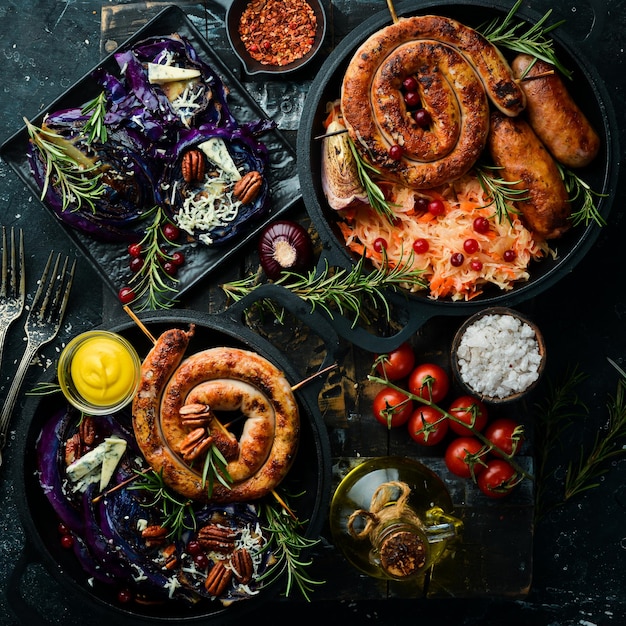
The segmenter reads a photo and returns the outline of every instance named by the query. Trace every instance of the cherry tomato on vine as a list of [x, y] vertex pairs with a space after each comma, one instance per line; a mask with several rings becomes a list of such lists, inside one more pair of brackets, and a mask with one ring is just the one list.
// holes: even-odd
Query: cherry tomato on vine
[[[487, 439], [498, 448], [507, 454], [512, 455], [518, 451], [523, 441], [523, 427], [515, 420], [508, 418], [499, 418], [490, 423], [485, 430], [484, 434]], [[501, 456], [497, 450], [491, 450], [495, 456]]]
[[408, 421], [413, 411], [413, 401], [406, 395], [400, 391], [390, 388], [383, 388], [375, 397], [373, 403], [373, 410], [375, 418], [382, 424], [389, 429], [403, 425]]
[[[479, 399], [469, 395], [463, 395], [456, 398], [450, 405], [448, 411], [453, 417], [473, 427], [476, 431], [480, 432], [485, 428], [488, 418], [488, 414], [486, 406]], [[455, 433], [462, 436], [472, 436], [472, 430], [466, 426], [450, 419], [450, 429]]]
[[520, 481], [520, 478], [515, 470], [509, 463], [502, 459], [492, 459], [487, 464], [486, 468], [480, 474], [477, 479], [477, 484], [482, 493], [491, 498], [501, 498], [509, 494]]
[[477, 439], [473, 437], [458, 437], [449, 444], [446, 450], [444, 457], [445, 464], [450, 472], [462, 478], [471, 478], [472, 475], [477, 476], [486, 468], [482, 456], [483, 444]]
[[444, 399], [448, 392], [450, 384], [449, 377], [446, 371], [439, 365], [432, 363], [423, 363], [414, 368], [409, 377], [408, 382], [408, 389], [413, 394], [437, 403]]
[[449, 427], [448, 420], [443, 413], [433, 407], [424, 405], [419, 405], [413, 412], [408, 422], [408, 430], [412, 439], [418, 443], [425, 446], [433, 446], [441, 442], [447, 434]]
[[413, 369], [415, 364], [415, 356], [412, 348], [408, 343], [404, 343], [397, 348], [385, 354], [378, 355], [376, 358], [376, 370], [379, 375], [387, 380], [394, 381], [407, 377]]

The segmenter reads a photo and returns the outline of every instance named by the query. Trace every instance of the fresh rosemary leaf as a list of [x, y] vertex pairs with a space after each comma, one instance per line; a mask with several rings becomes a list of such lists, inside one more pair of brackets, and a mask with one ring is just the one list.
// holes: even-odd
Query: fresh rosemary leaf
[[304, 572], [313, 562], [309, 559], [305, 560], [301, 552], [316, 545], [320, 540], [306, 538], [301, 532], [303, 524], [282, 507], [278, 508], [271, 504], [267, 503], [262, 506], [261, 517], [266, 520], [267, 525], [266, 529], [270, 534], [268, 542], [264, 549], [271, 551], [276, 560], [272, 567], [259, 577], [259, 581], [267, 580], [270, 585], [285, 574], [286, 580], [285, 596], [289, 597], [294, 586], [298, 588], [305, 599], [309, 601], [313, 586], [324, 584], [324, 581], [318, 581], [313, 579]]
[[95, 202], [101, 197], [105, 190], [101, 180], [102, 174], [96, 164], [87, 157], [71, 143], [53, 131], [44, 127], [38, 128], [24, 118], [28, 134], [32, 143], [37, 149], [44, 162], [45, 178], [40, 198], [44, 199], [50, 186], [54, 186], [58, 191], [62, 200], [62, 211], [67, 210], [71, 205], [76, 211], [84, 205], [86, 205], [95, 213]]
[[554, 41], [546, 35], [563, 24], [565, 20], [549, 25], [545, 25], [553, 10], [549, 10], [533, 25], [528, 25], [522, 21], [514, 22], [515, 15], [523, 0], [518, 0], [514, 5], [504, 19], [496, 18], [489, 23], [482, 26], [478, 29], [489, 42], [499, 47], [507, 48], [515, 52], [524, 53], [538, 58], [554, 66], [567, 78], [572, 78], [572, 73], [559, 60], [554, 49]]
[[205, 458], [202, 474], [202, 483], [203, 487], [207, 487], [207, 494], [210, 499], [213, 493], [213, 488], [216, 480], [229, 490], [233, 481], [227, 470], [227, 460], [214, 443], [209, 449]]
[[176, 290], [177, 279], [166, 274], [163, 261], [171, 258], [163, 253], [165, 244], [177, 246], [177, 244], [169, 240], [165, 240], [163, 233], [163, 226], [169, 220], [160, 207], [156, 206], [145, 215], [147, 219], [151, 218], [152, 222], [146, 227], [144, 236], [140, 243], [144, 262], [143, 266], [130, 279], [129, 284], [135, 293], [135, 302], [139, 303], [137, 307], [138, 310], [152, 309], [164, 309], [172, 307], [176, 301], [170, 297]]
[[515, 207], [514, 203], [518, 201], [524, 201], [528, 199], [528, 190], [515, 188], [520, 181], [512, 182], [496, 176], [494, 173], [503, 168], [492, 166], [483, 165], [475, 168], [476, 173], [481, 187], [491, 201], [487, 206], [494, 205], [494, 210], [497, 217], [500, 222], [505, 218], [510, 222], [512, 221], [511, 214], [519, 214], [519, 212]]
[[590, 222], [594, 222], [599, 226], [605, 226], [606, 222], [599, 212], [595, 202], [596, 198], [606, 197], [606, 194], [601, 194], [592, 190], [589, 185], [570, 170], [565, 168], [559, 164], [556, 164], [563, 180], [571, 203], [581, 200], [581, 206], [571, 216], [572, 222], [574, 226], [581, 224], [587, 226]]
[[377, 175], [381, 172], [363, 159], [359, 153], [352, 139], [348, 138], [349, 145], [356, 163], [359, 180], [366, 192], [370, 206], [381, 216], [391, 222], [394, 218], [394, 214], [380, 187], [374, 181], [370, 176], [370, 172]]
[[87, 136], [87, 142], [90, 144], [96, 141], [103, 143], [107, 142], [108, 134], [105, 124], [106, 106], [106, 96], [105, 92], [101, 92], [98, 96], [84, 106], [80, 112], [84, 115], [91, 115], [83, 127], [83, 131]]

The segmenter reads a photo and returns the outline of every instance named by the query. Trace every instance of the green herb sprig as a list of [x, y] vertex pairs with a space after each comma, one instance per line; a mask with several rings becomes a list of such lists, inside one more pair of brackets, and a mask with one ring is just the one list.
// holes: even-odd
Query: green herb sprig
[[92, 161], [70, 142], [57, 133], [45, 127], [38, 128], [28, 120], [24, 118], [28, 134], [32, 143], [37, 149], [44, 163], [45, 177], [40, 199], [44, 199], [50, 186], [57, 188], [62, 201], [62, 211], [66, 210], [73, 204], [75, 211], [86, 205], [95, 213], [95, 203], [103, 194], [105, 190], [101, 180], [102, 175], [97, 164]]
[[195, 516], [192, 506], [194, 501], [179, 498], [170, 491], [164, 481], [162, 471], [158, 473], [153, 470], [145, 473], [137, 471], [139, 478], [127, 489], [145, 492], [150, 496], [150, 500], [141, 506], [148, 507], [160, 507], [162, 519], [161, 525], [168, 529], [168, 536], [175, 536], [180, 539], [184, 530], [195, 530], [197, 525]]
[[214, 443], [208, 450], [203, 466], [202, 477], [202, 485], [207, 488], [207, 494], [210, 499], [212, 497], [214, 485], [216, 480], [228, 489], [231, 489], [233, 480], [227, 470], [227, 462], [222, 453]]
[[581, 200], [581, 206], [571, 214], [571, 219], [574, 226], [581, 224], [587, 225], [592, 222], [601, 227], [606, 226], [606, 221], [599, 212], [596, 202], [596, 198], [606, 197], [606, 194], [601, 194], [592, 190], [590, 186], [573, 172], [556, 163], [566, 188], [571, 203]]
[[370, 176], [370, 172], [376, 175], [380, 175], [380, 171], [362, 158], [357, 149], [352, 139], [348, 137], [347, 141], [352, 153], [357, 169], [357, 174], [360, 182], [366, 192], [369, 204], [380, 216], [392, 222], [395, 216], [393, 211], [383, 192]]
[[[323, 310], [332, 318], [335, 312], [352, 315], [354, 326], [360, 320], [368, 321], [363, 308], [365, 296], [376, 308], [381, 308], [387, 320], [391, 320], [390, 307], [384, 289], [396, 290], [406, 284], [419, 285], [421, 289], [427, 287], [421, 276], [422, 270], [410, 269], [412, 254], [405, 265], [401, 263], [390, 269], [384, 261], [381, 267], [367, 273], [364, 268], [365, 258], [361, 257], [357, 263], [350, 269], [331, 267], [326, 260], [323, 271], [312, 270], [305, 275], [293, 273], [285, 273], [274, 283], [285, 287], [310, 305], [312, 311], [318, 308]], [[253, 291], [259, 284], [259, 274], [225, 284], [221, 287], [234, 301], [238, 301]], [[266, 302], [265, 307], [276, 314], [272, 303]]]
[[496, 176], [494, 173], [503, 168], [492, 166], [483, 165], [474, 168], [481, 187], [491, 201], [487, 206], [491, 206], [493, 203], [495, 214], [500, 222], [505, 219], [512, 223], [511, 214], [519, 214], [519, 210], [512, 203], [528, 200], [528, 190], [513, 187], [521, 181], [512, 182]]
[[261, 517], [266, 520], [266, 528], [270, 536], [264, 550], [270, 550], [276, 559], [275, 563], [263, 575], [259, 577], [259, 581], [266, 581], [271, 584], [286, 574], [286, 581], [285, 596], [289, 597], [294, 586], [298, 588], [304, 598], [309, 602], [314, 586], [324, 584], [324, 581], [316, 581], [306, 574], [305, 569], [313, 563], [311, 559], [305, 560], [302, 554], [304, 550], [309, 549], [318, 544], [320, 540], [307, 538], [301, 533], [304, 524], [283, 507], [278, 507], [272, 504], [266, 503], [262, 505]]
[[172, 257], [163, 253], [164, 245], [179, 245], [164, 238], [163, 227], [169, 220], [161, 208], [156, 206], [146, 214], [146, 219], [152, 219], [151, 223], [146, 227], [144, 236], [139, 244], [141, 248], [144, 261], [143, 266], [132, 277], [129, 282], [135, 294], [134, 302], [138, 303], [137, 310], [170, 308], [175, 304], [175, 300], [170, 297], [176, 290], [177, 279], [166, 274], [162, 262]]
[[82, 130], [87, 137], [87, 142], [90, 144], [96, 141], [103, 143], [107, 142], [108, 134], [105, 123], [106, 107], [106, 95], [104, 91], [95, 98], [84, 106], [81, 110], [82, 115], [90, 115]]
[[515, 52], [524, 53], [538, 58], [552, 65], [568, 78], [572, 78], [572, 72], [565, 67], [557, 58], [554, 48], [554, 42], [547, 35], [562, 25], [564, 20], [548, 25], [546, 23], [552, 13], [551, 8], [533, 25], [528, 26], [524, 21], [513, 22], [515, 15], [523, 0], [518, 0], [511, 9], [504, 19], [496, 18], [487, 24], [482, 26], [478, 29], [489, 42], [499, 47], [507, 48]]

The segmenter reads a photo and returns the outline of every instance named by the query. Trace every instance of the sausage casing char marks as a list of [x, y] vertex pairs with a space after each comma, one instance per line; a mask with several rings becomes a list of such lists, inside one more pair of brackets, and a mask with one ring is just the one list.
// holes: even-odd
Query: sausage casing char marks
[[[429, 188], [455, 180], [472, 167], [484, 149], [489, 128], [489, 101], [506, 115], [517, 116], [525, 107], [525, 96], [513, 77], [511, 69], [497, 48], [474, 30], [449, 18], [429, 15], [404, 18], [374, 34], [359, 47], [346, 70], [342, 87], [341, 104], [343, 116], [350, 135], [364, 157], [410, 188]], [[408, 113], [401, 90], [402, 81], [409, 76], [415, 76], [420, 86], [420, 96], [433, 121], [428, 131], [421, 129]], [[400, 144], [404, 151], [402, 158], [396, 161], [389, 156], [389, 147]]]
[[587, 118], [575, 102], [561, 78], [548, 63], [526, 54], [520, 54], [512, 61], [512, 68], [516, 77], [522, 79], [520, 83], [525, 94], [527, 103], [526, 112], [530, 123], [535, 132], [557, 161], [570, 168], [578, 168], [586, 166], [597, 156], [600, 145], [599, 137]]
[[488, 147], [494, 164], [502, 169], [499, 175], [514, 184], [513, 187], [527, 192], [522, 200], [517, 201], [516, 205], [528, 227], [543, 239], [554, 239], [566, 232], [572, 226], [570, 221], [571, 209], [567, 191], [555, 162], [531, 127], [524, 119], [507, 117], [495, 110], [491, 115], [491, 129], [489, 135]]
[[206, 434], [219, 436], [226, 432], [228, 439], [236, 440], [236, 436], [216, 421], [215, 411], [225, 411], [235, 422], [242, 412], [245, 421], [233, 455], [229, 455], [227, 469], [232, 479], [229, 489], [214, 480], [211, 500], [217, 502], [231, 502], [257, 499], [267, 494], [283, 480], [292, 465], [298, 446], [300, 427], [298, 406], [288, 382], [281, 371], [255, 352], [227, 347], [213, 348], [196, 353], [183, 360], [186, 333], [178, 329], [164, 332], [143, 362], [141, 381], [133, 406], [133, 423], [138, 444], [149, 464], [157, 471], [162, 472], [164, 481], [178, 493], [195, 500], [207, 500], [209, 490], [202, 480], [203, 457], [190, 464], [183, 460], [179, 446], [190, 430], [181, 418], [181, 407], [207, 404], [213, 417], [207, 421]]

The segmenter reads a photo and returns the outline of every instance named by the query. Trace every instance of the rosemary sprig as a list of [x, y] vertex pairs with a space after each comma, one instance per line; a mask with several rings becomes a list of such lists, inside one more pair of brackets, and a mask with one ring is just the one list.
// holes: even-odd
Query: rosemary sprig
[[503, 20], [497, 18], [479, 28], [482, 35], [493, 44], [497, 46], [507, 48], [515, 52], [526, 53], [553, 65], [566, 77], [571, 78], [573, 74], [558, 59], [554, 50], [554, 41], [546, 36], [563, 24], [564, 20], [547, 26], [545, 25], [553, 10], [548, 10], [536, 24], [528, 26], [525, 31], [520, 32], [526, 23], [522, 22], [513, 23], [513, 19], [523, 0], [518, 0]]
[[262, 516], [267, 522], [267, 530], [271, 536], [263, 550], [271, 550], [276, 560], [272, 567], [259, 577], [259, 581], [268, 580], [270, 584], [286, 574], [286, 581], [285, 596], [289, 596], [294, 586], [298, 588], [305, 599], [310, 602], [310, 594], [313, 590], [313, 586], [324, 584], [324, 581], [316, 581], [306, 574], [304, 570], [312, 564], [312, 560], [303, 560], [302, 551], [313, 547], [320, 541], [316, 539], [308, 539], [301, 534], [302, 522], [292, 516], [282, 507], [278, 508], [271, 504], [265, 502], [262, 506]]
[[495, 214], [500, 222], [505, 218], [510, 222], [512, 221], [511, 214], [519, 214], [513, 203], [520, 201], [524, 201], [528, 199], [528, 190], [512, 187], [521, 181], [511, 182], [497, 176], [493, 173], [502, 168], [484, 165], [474, 168], [481, 187], [491, 201], [486, 206], [494, 205]]
[[[350, 269], [331, 267], [326, 260], [324, 269], [316, 274], [316, 270], [312, 270], [303, 276], [295, 273], [286, 273], [274, 282], [290, 290], [310, 305], [312, 311], [319, 307], [331, 317], [336, 309], [343, 315], [348, 313], [353, 315], [355, 326], [359, 319], [367, 321], [363, 308], [364, 296], [377, 308], [381, 307], [387, 320], [391, 319], [389, 303], [384, 290], [388, 288], [395, 291], [398, 287], [408, 284], [419, 285], [421, 289], [428, 287], [421, 279], [422, 270], [410, 269], [412, 254], [406, 264], [401, 263], [390, 269], [384, 261], [381, 267], [366, 273], [364, 267], [365, 257], [361, 257], [357, 263]], [[222, 289], [236, 302], [253, 291], [258, 285], [258, 274], [222, 285]], [[267, 308], [273, 310], [270, 304]]]
[[207, 494], [210, 499], [212, 497], [214, 485], [216, 480], [230, 490], [233, 480], [227, 470], [227, 461], [217, 446], [214, 443], [209, 449], [205, 458], [202, 474], [202, 486], [207, 488]]
[[44, 199], [50, 186], [57, 188], [62, 200], [62, 211], [66, 210], [73, 204], [75, 211], [86, 205], [95, 213], [95, 202], [101, 197], [105, 190], [101, 180], [102, 176], [98, 166], [72, 144], [60, 135], [45, 127], [38, 128], [24, 118], [28, 134], [32, 143], [37, 148], [44, 163], [45, 177], [40, 199]]
[[84, 106], [81, 110], [82, 115], [90, 115], [83, 128], [83, 133], [87, 134], [87, 142], [90, 144], [96, 141], [103, 143], [107, 142], [108, 134], [105, 124], [106, 106], [106, 95], [104, 91], [95, 98]]
[[586, 455], [582, 449], [577, 463], [569, 463], [565, 484], [564, 501], [600, 485], [598, 479], [608, 471], [607, 463], [610, 459], [625, 454], [626, 434], [626, 373], [617, 366], [613, 361], [609, 360], [620, 373], [621, 377], [618, 381], [616, 395], [608, 405], [609, 419], [608, 429], [604, 432], [597, 432], [591, 449]]
[[178, 246], [175, 242], [165, 239], [163, 232], [163, 225], [169, 220], [161, 208], [156, 206], [146, 214], [147, 218], [152, 217], [152, 223], [146, 227], [144, 236], [140, 243], [144, 264], [132, 277], [129, 282], [135, 294], [134, 302], [139, 302], [137, 310], [168, 308], [172, 307], [176, 302], [169, 296], [176, 291], [177, 279], [166, 274], [163, 267], [163, 261], [172, 258], [162, 252], [164, 244]]
[[168, 536], [181, 537], [184, 530], [196, 530], [196, 521], [191, 500], [178, 498], [168, 489], [163, 479], [162, 470], [158, 473], [153, 470], [146, 473], [136, 472], [140, 477], [127, 489], [142, 491], [151, 496], [151, 500], [141, 505], [147, 507], [160, 506], [162, 518], [162, 526], [169, 529]]
[[580, 198], [582, 203], [579, 209], [572, 213], [571, 218], [574, 226], [581, 224], [587, 226], [590, 222], [594, 222], [601, 227], [606, 225], [606, 222], [599, 212], [595, 202], [595, 198], [606, 197], [606, 194], [601, 194], [592, 190], [589, 185], [573, 172], [557, 163], [558, 168], [565, 185], [571, 203], [573, 203]]
[[385, 197], [383, 192], [370, 176], [370, 172], [376, 175], [380, 174], [379, 170], [364, 160], [359, 153], [352, 139], [348, 137], [347, 141], [350, 148], [357, 167], [357, 174], [360, 182], [366, 192], [369, 204], [381, 217], [385, 218], [391, 223], [394, 218], [394, 213]]
[[42, 381], [37, 384], [29, 391], [27, 391], [25, 395], [30, 396], [39, 396], [52, 395], [62, 390], [58, 382], [48, 382]]

